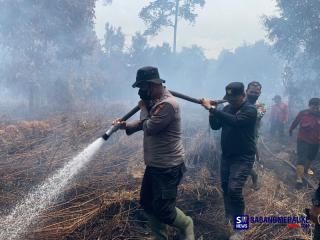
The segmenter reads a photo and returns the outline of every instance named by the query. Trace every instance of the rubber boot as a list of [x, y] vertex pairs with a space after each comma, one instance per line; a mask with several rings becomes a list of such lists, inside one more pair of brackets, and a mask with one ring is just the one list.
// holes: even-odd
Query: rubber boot
[[230, 240], [244, 240], [244, 233], [241, 231], [236, 231], [238, 232], [233, 232], [235, 233], [231, 235], [229, 239]]
[[252, 181], [253, 184], [252, 187], [255, 191], [258, 191], [260, 188], [260, 181], [259, 176], [256, 170], [252, 169], [251, 173]]
[[154, 216], [148, 215], [149, 223], [150, 229], [151, 227], [152, 234], [154, 238], [152, 239], [157, 240], [166, 240], [168, 239], [167, 230], [167, 225], [161, 222], [156, 218]]
[[234, 234], [233, 223], [232, 225], [232, 220], [228, 218], [225, 219], [226, 233], [228, 237], [229, 237]]
[[184, 240], [195, 240], [194, 230], [193, 219], [192, 221], [191, 217], [187, 216], [178, 208], [176, 208], [177, 215], [172, 225], [173, 226], [179, 229], [181, 239]]
[[226, 231], [229, 240], [242, 240], [244, 239], [244, 235], [242, 231], [235, 231], [233, 227], [233, 223], [231, 219], [230, 218], [226, 218], [225, 221], [226, 228], [227, 232]]
[[304, 166], [302, 165], [297, 165], [296, 168], [296, 187], [297, 189], [301, 189], [303, 185], [304, 168]]

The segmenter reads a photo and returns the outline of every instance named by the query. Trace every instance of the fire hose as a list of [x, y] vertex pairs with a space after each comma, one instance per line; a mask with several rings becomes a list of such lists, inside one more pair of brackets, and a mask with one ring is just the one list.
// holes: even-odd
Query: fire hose
[[[294, 171], [296, 171], [296, 167], [289, 161], [284, 159], [282, 159], [275, 155], [265, 143], [262, 137], [261, 140], [262, 145], [269, 154], [273, 157], [281, 161], [291, 168]], [[304, 181], [311, 187], [315, 190], [317, 189], [317, 188], [316, 184], [311, 181], [308, 177], [304, 176], [303, 177]]]
[[[170, 93], [174, 96], [181, 99], [188, 101], [193, 103], [200, 104], [202, 103], [201, 99], [197, 99], [186, 95], [175, 91], [171, 91], [170, 89]], [[119, 130], [120, 126], [121, 125], [117, 124], [109, 128], [102, 137], [106, 141], [114, 133], [118, 130]], [[120, 122], [128, 120], [130, 118], [140, 110], [139, 106], [136, 106], [126, 114], [121, 118], [120, 117]], [[217, 104], [216, 105], [225, 103], [227, 101], [225, 100], [217, 100], [213, 101], [210, 101], [215, 104]]]

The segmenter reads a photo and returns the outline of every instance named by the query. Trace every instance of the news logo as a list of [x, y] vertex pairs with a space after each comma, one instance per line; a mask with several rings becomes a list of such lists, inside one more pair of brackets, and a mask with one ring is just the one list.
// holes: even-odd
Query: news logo
[[249, 229], [249, 216], [247, 215], [238, 215], [240, 216], [235, 216], [234, 219], [234, 230], [245, 230]]

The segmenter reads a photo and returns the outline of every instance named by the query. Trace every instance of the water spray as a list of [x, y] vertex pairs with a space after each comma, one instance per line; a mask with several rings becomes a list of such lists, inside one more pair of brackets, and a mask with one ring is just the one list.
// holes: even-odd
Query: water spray
[[[102, 146], [104, 142], [110, 138], [110, 136], [120, 128], [119, 123], [109, 128], [103, 136], [92, 143], [75, 157], [68, 162], [60, 169], [32, 191], [19, 203], [15, 206], [7, 216], [0, 216], [0, 240], [11, 240], [21, 238], [26, 232], [30, 225], [36, 223], [35, 219], [48, 207], [50, 203], [54, 202], [67, 185], [90, 161]], [[177, 92], [169, 91], [176, 97], [198, 104], [203, 102], [199, 99], [193, 98]], [[128, 119], [140, 110], [139, 106], [136, 106], [119, 120], [124, 121], [128, 120]], [[226, 102], [225, 100], [220, 100], [216, 101], [212, 101], [212, 104], [220, 104]]]

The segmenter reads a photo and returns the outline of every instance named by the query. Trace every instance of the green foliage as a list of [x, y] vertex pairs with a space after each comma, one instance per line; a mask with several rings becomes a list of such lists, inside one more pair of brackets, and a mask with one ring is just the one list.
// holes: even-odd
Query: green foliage
[[[49, 101], [58, 101], [58, 99], [50, 99], [47, 93], [48, 86], [55, 85], [58, 78], [61, 81], [65, 81], [66, 76], [70, 76], [70, 72], [74, 71], [73, 62], [83, 61], [83, 57], [90, 55], [94, 50], [98, 44], [93, 28], [94, 24], [94, 14], [95, 0], [82, 1], [74, 0], [27, 0], [23, 1], [19, 0], [14, 0], [10, 1], [0, 1], [0, 44], [9, 52], [11, 59], [5, 62], [6, 65], [4, 74], [6, 86], [23, 95], [29, 97], [29, 107], [39, 106], [41, 102], [45, 103]], [[71, 80], [67, 80], [68, 84], [61, 84], [58, 86], [71, 86]], [[63, 66], [69, 65], [69, 68], [61, 68], [60, 62], [63, 62]], [[44, 96], [34, 97], [35, 94]], [[63, 72], [64, 76], [58, 76]], [[38, 90], [34, 90], [35, 85]]]
[[276, 50], [289, 60], [297, 54], [304, 52], [313, 56], [319, 56], [320, 52], [319, 42], [320, 38], [320, 20], [319, 16], [320, 8], [320, 2], [317, 0], [277, 0], [277, 3], [280, 10], [280, 16], [276, 17], [270, 17], [265, 19], [265, 24], [268, 30], [270, 39], [274, 41]]
[[106, 23], [105, 28], [104, 45], [103, 44], [106, 54], [110, 56], [113, 55], [117, 54], [121, 54], [124, 48], [125, 41], [125, 37], [122, 31], [121, 27], [116, 28], [110, 25], [110, 23]]
[[90, 46], [92, 39], [84, 36], [88, 36], [93, 29], [93, 24], [95, 0], [82, 1], [72, 0], [57, 0], [53, 1], [47, 0], [27, 0], [25, 1], [14, 0], [10, 1], [0, 1], [0, 43], [7, 47], [17, 50], [26, 55], [31, 57], [44, 51], [51, 45], [57, 48], [63, 57], [77, 58], [85, 52], [90, 51]]
[[[320, 95], [320, 30], [320, 20], [319, 16], [320, 10], [320, 2], [317, 0], [277, 0], [277, 4], [281, 15], [265, 18], [265, 25], [268, 31], [268, 36], [273, 42], [273, 46], [276, 52], [280, 54], [287, 62], [287, 67], [284, 71], [286, 89], [291, 103], [298, 107], [304, 106], [309, 97]], [[287, 72], [289, 68], [291, 73], [289, 78]], [[300, 103], [296, 102], [298, 98]]]
[[182, 19], [192, 24], [195, 23], [196, 17], [197, 17], [196, 10], [197, 7], [203, 7], [205, 4], [205, 0], [153, 0], [146, 6], [142, 9], [139, 15], [143, 20], [147, 26], [147, 30], [143, 33], [146, 35], [157, 35], [163, 28], [167, 27], [171, 27], [175, 30], [174, 33], [174, 50], [175, 52], [176, 32], [178, 23], [178, 19]]
[[[279, 69], [280, 63], [270, 54], [268, 45], [262, 42], [237, 48], [233, 52], [225, 50], [217, 59], [208, 59], [205, 55], [203, 49], [196, 45], [183, 48], [177, 53], [172, 52], [169, 43], [156, 46], [149, 46], [146, 34], [136, 33], [132, 38], [130, 44], [125, 45], [125, 34], [120, 27], [115, 27], [107, 23], [105, 29], [104, 41], [100, 44], [93, 29], [94, 11], [94, 0], [87, 1], [65, 0], [50, 1], [30, 0], [26, 1], [12, 0], [11, 5], [6, 1], [0, 1], [0, 50], [0, 78], [3, 86], [9, 88], [15, 98], [19, 97], [28, 99], [33, 107], [40, 106], [50, 110], [68, 111], [75, 107], [83, 107], [96, 101], [103, 102], [125, 100], [130, 102], [138, 100], [136, 92], [131, 86], [135, 79], [135, 75], [138, 68], [147, 65], [157, 66], [160, 71], [161, 77], [167, 80], [167, 86], [172, 89], [187, 93], [193, 96], [219, 98], [223, 96], [225, 85], [231, 81], [242, 81], [246, 83], [253, 80], [260, 81], [264, 86], [264, 93], [268, 92], [267, 85], [272, 85], [271, 93], [279, 81]], [[184, 8], [194, 12], [196, 6], [203, 6], [204, 1], [181, 1], [180, 10], [180, 19], [187, 15]], [[191, 14], [188, 19], [193, 22], [196, 16]], [[15, 16], [14, 11], [20, 14]]]
[[[177, 10], [176, 7], [176, 0], [155, 0], [150, 2], [148, 6], [144, 7], [141, 11], [139, 15], [144, 21], [147, 24], [148, 28], [144, 34], [150, 35], [154, 35], [158, 34], [160, 30], [164, 27], [174, 27], [175, 23], [175, 15]], [[196, 11], [197, 6], [203, 7], [205, 3], [205, 0], [178, 0], [179, 4], [178, 17], [187, 21], [190, 23], [194, 23], [197, 16]]]

